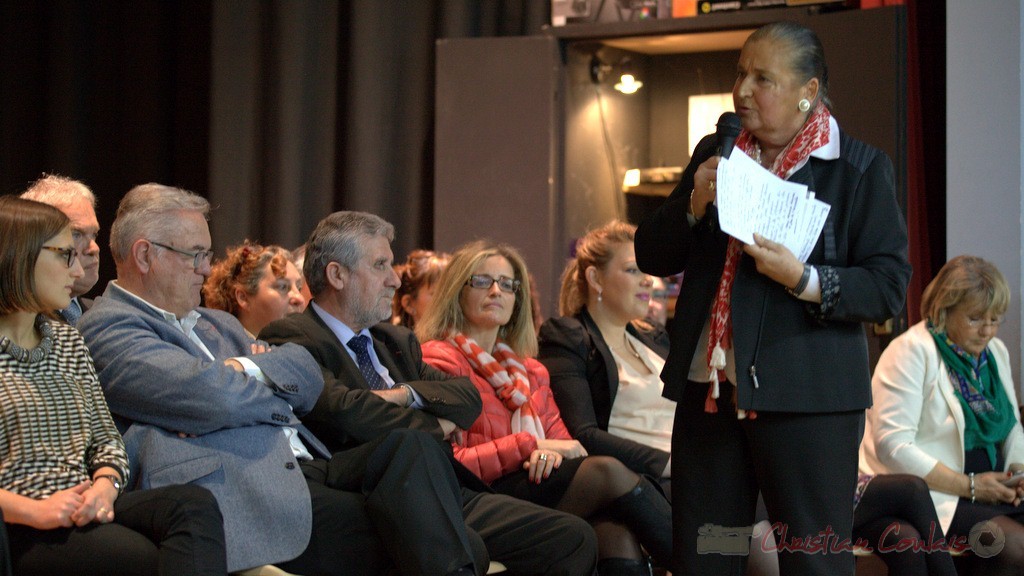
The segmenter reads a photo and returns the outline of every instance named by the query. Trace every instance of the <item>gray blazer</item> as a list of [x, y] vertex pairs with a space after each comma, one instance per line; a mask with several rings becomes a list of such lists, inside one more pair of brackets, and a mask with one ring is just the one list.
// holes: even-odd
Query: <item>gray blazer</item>
[[[251, 355], [251, 340], [235, 317], [217, 310], [197, 308], [202, 317], [194, 330], [216, 359], [212, 362], [182, 331], [147, 306], [110, 285], [78, 324], [93, 356], [106, 399], [122, 430], [133, 468], [134, 489], [191, 483], [208, 488], [217, 498], [224, 520], [229, 572], [288, 560], [302, 554], [309, 540], [312, 518], [308, 488], [281, 426], [295, 427], [313, 456], [328, 457], [325, 447], [296, 418], [312, 409], [324, 384], [320, 369], [308, 352], [300, 346], [285, 344], [263, 354]], [[274, 385], [270, 387], [223, 364], [225, 358], [247, 355]]]

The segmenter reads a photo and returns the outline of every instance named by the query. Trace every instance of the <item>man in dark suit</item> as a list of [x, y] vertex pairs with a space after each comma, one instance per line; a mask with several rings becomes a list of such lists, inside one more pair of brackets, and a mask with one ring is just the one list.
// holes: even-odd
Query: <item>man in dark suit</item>
[[111, 247], [119, 274], [78, 325], [91, 350], [110, 411], [126, 425], [125, 441], [135, 468], [131, 475], [136, 485], [144, 488], [183, 483], [202, 485], [214, 494], [222, 511], [230, 572], [271, 563], [295, 573], [377, 576], [394, 567], [401, 575], [420, 576], [482, 574], [489, 562], [481, 539], [464, 526], [462, 492], [444, 451], [425, 432], [399, 430], [333, 455], [297, 418], [314, 407], [322, 388], [322, 372], [306, 350], [291, 343], [273, 347], [251, 339], [234, 316], [199, 306], [201, 285], [210, 271], [211, 241], [207, 220], [209, 202], [189, 192], [154, 183], [135, 187], [122, 199], [111, 232]]
[[[323, 371], [325, 385], [319, 400], [303, 421], [333, 449], [340, 449], [406, 428], [428, 433], [451, 453], [450, 441], [459, 442], [461, 430], [470, 427], [479, 413], [482, 400], [467, 378], [453, 378], [424, 364], [419, 343], [409, 330], [380, 322], [390, 316], [393, 295], [400, 281], [392, 266], [393, 227], [375, 215], [357, 212], [335, 212], [320, 222], [307, 242], [304, 272], [314, 298], [306, 310], [264, 327], [260, 337], [272, 343], [296, 342], [311, 352]], [[596, 539], [590, 526], [582, 519], [491, 492], [474, 476], [451, 457], [449, 461], [462, 484], [464, 522], [481, 536], [492, 559], [502, 562], [515, 574], [591, 574], [596, 562]]]
[[71, 221], [73, 242], [83, 269], [83, 275], [75, 280], [71, 296], [72, 300], [69, 306], [59, 312], [60, 316], [73, 326], [92, 303], [92, 299], [84, 299], [84, 295], [90, 292], [98, 281], [99, 255], [100, 251], [96, 240], [100, 228], [95, 212], [95, 195], [83, 182], [56, 175], [45, 175], [32, 184], [20, 197], [52, 205], [63, 212]]

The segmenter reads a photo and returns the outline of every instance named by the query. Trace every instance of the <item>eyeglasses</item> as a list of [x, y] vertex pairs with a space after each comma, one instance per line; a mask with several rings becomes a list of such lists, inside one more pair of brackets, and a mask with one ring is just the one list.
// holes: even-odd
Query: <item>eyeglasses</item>
[[69, 248], [46, 246], [42, 246], [43, 249], [59, 254], [64, 257], [67, 268], [71, 268], [74, 264], [77, 258], [78, 254], [77, 250], [73, 247]]
[[979, 318], [968, 318], [967, 323], [970, 328], [986, 327], [999, 327], [1003, 321], [1003, 317], [1000, 316], [987, 320]]
[[520, 280], [515, 279], [504, 276], [494, 278], [488, 275], [479, 275], [475, 274], [470, 276], [465, 285], [478, 289], [489, 289], [496, 282], [500, 290], [507, 293], [515, 293], [519, 288], [521, 284]]
[[198, 270], [204, 263], [209, 263], [213, 255], [213, 251], [204, 251], [190, 252], [178, 249], [168, 245], [149, 240], [150, 243], [161, 248], [163, 248], [188, 257], [193, 258], [193, 269]]

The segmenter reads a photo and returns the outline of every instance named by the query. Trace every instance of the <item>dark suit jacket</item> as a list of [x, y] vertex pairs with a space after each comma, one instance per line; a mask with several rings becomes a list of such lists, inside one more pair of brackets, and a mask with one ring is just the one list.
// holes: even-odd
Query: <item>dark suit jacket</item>
[[383, 400], [369, 389], [357, 365], [321, 318], [309, 307], [302, 313], [290, 315], [265, 327], [259, 336], [272, 344], [290, 342], [301, 345], [311, 353], [322, 369], [325, 385], [313, 410], [302, 419], [308, 426], [333, 452], [353, 447], [384, 435], [391, 430], [409, 428], [428, 432], [450, 449], [438, 422], [438, 417], [447, 419], [467, 430], [481, 412], [481, 400], [476, 390], [467, 378], [454, 378], [424, 364], [419, 343], [412, 332], [405, 328], [382, 323], [370, 329], [376, 355], [396, 382], [407, 384], [419, 394], [425, 404], [422, 409], [405, 408]]
[[[598, 327], [584, 307], [577, 316], [547, 319], [540, 329], [538, 360], [544, 364], [550, 373], [550, 384], [556, 402], [572, 437], [580, 441], [590, 454], [614, 456], [632, 470], [658, 478], [663, 475], [669, 458], [669, 453], [607, 432], [611, 410], [619, 387], [618, 372], [613, 356]], [[669, 342], [667, 333], [661, 329], [642, 329], [632, 323], [627, 326], [629, 333], [641, 340], [643, 344], [664, 358], [668, 356]]]
[[[806, 184], [816, 197], [831, 206], [825, 225], [807, 263], [836, 272], [840, 292], [835, 307], [828, 310], [795, 299], [779, 284], [758, 272], [753, 259], [742, 254], [734, 282], [731, 304], [737, 374], [738, 408], [772, 411], [830, 412], [866, 409], [871, 403], [869, 362], [863, 322], [880, 322], [901, 313], [911, 272], [906, 226], [895, 196], [892, 164], [885, 154], [840, 132], [840, 157], [834, 160], [812, 158], [788, 180]], [[685, 270], [671, 332], [671, 349], [663, 374], [665, 396], [678, 402], [723, 269], [728, 236], [720, 230], [714, 208], [692, 228], [686, 219], [696, 168], [716, 151], [715, 135], [706, 136], [699, 144], [679, 184], [665, 203], [638, 226], [635, 243], [638, 266], [650, 275], [669, 276]], [[759, 386], [755, 389], [753, 375], [757, 376]]]

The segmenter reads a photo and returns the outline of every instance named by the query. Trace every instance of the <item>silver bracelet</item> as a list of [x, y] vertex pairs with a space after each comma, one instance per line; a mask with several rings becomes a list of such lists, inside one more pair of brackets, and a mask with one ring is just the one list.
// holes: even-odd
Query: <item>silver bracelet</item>
[[409, 385], [403, 383], [399, 385], [401, 388], [405, 389], [407, 397], [405, 407], [409, 407], [413, 405], [415, 401], [415, 396], [412, 389]]
[[970, 486], [970, 490], [971, 502], [974, 503], [976, 502], [975, 483], [975, 475], [973, 472], [968, 474]]

